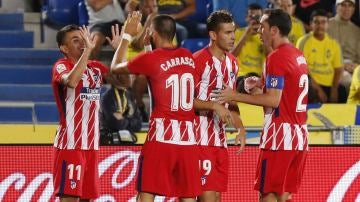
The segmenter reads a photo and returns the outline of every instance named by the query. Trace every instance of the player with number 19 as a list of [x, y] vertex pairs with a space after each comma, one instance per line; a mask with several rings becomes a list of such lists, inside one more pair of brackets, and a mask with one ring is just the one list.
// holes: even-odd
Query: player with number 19
[[227, 101], [232, 100], [256, 105], [263, 106], [265, 115], [264, 120], [265, 121], [260, 139], [260, 150], [254, 188], [260, 192], [260, 201], [291, 201], [291, 193], [296, 193], [299, 188], [305, 164], [308, 147], [308, 132], [306, 122], [307, 116], [306, 112], [307, 108], [308, 93], [309, 81], [307, 64], [302, 52], [293, 46], [289, 41], [288, 37], [291, 27], [291, 19], [289, 15], [281, 10], [277, 9], [275, 10], [270, 10], [262, 16], [260, 29], [261, 39], [266, 46], [270, 46], [274, 50], [266, 57], [266, 65], [262, 77], [262, 86], [263, 92], [259, 94], [248, 95], [234, 92], [228, 87], [216, 96], [220, 101]]

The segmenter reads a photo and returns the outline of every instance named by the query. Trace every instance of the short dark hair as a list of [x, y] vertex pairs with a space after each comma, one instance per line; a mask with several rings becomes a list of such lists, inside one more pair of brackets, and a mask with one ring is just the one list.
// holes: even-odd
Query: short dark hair
[[172, 41], [175, 35], [176, 31], [176, 23], [174, 19], [170, 16], [168, 15], [162, 14], [155, 17], [154, 18], [152, 22], [154, 26], [155, 31], [163, 38], [169, 41]]
[[252, 3], [248, 5], [248, 10], [263, 10], [262, 6], [256, 3]]
[[286, 12], [280, 9], [269, 9], [264, 11], [266, 15], [267, 13], [268, 17], [267, 21], [270, 27], [276, 26], [279, 30], [281, 35], [284, 36], [288, 36], [289, 32], [290, 33], [292, 26], [291, 18], [289, 14]]
[[322, 16], [327, 18], [329, 17], [327, 11], [323, 9], [316, 9], [318, 10], [314, 10], [311, 14], [310, 17], [310, 21], [312, 21], [315, 16]]
[[207, 19], [207, 28], [208, 32], [211, 31], [217, 31], [219, 27], [220, 24], [225, 23], [230, 23], [234, 22], [234, 21], [231, 14], [228, 11], [224, 10], [219, 10], [210, 14], [210, 15]]
[[58, 46], [59, 47], [64, 44], [64, 40], [67, 33], [77, 30], [79, 30], [79, 27], [77, 25], [71, 24], [72, 25], [68, 25], [62, 28], [57, 32], [56, 39]]

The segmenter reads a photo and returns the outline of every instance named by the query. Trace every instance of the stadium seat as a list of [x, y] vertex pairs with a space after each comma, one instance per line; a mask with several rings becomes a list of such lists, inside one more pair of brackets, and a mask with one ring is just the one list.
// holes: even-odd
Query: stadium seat
[[70, 24], [78, 24], [79, 17], [78, 16], [78, 5], [81, 0], [46, 0], [42, 9], [42, 21], [50, 26], [58, 28]]
[[62, 55], [59, 50], [39, 49], [17, 48], [0, 48], [0, 65], [51, 65], [51, 66], [55, 63], [57, 59], [62, 57]]
[[8, 30], [16, 30], [20, 31], [24, 30], [23, 19], [23, 14], [21, 13], [1, 13], [0, 16], [0, 29], [1, 31]]
[[193, 38], [191, 39], [186, 39], [182, 41], [181, 46], [189, 50], [193, 53], [209, 44], [209, 38]]
[[40, 66], [42, 65], [0, 65], [0, 71], [2, 72], [2, 76], [0, 78], [0, 84], [50, 84], [51, 82], [51, 74], [52, 66], [50, 65]]
[[85, 3], [84, 4], [84, 0], [81, 0], [78, 4], [78, 25], [88, 25], [88, 22], [89, 18]]
[[210, 14], [212, 11], [212, 0], [196, 0], [196, 10], [194, 14], [190, 16], [189, 15], [189, 19], [200, 23], [205, 23], [207, 18]]

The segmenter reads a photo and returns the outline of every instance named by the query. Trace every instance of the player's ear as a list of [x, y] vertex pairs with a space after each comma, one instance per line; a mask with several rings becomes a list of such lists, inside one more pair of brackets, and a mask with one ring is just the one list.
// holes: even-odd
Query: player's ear
[[68, 53], [68, 49], [65, 45], [61, 45], [59, 48], [62, 53], [67, 54]]
[[211, 40], [216, 40], [216, 36], [217, 36], [215, 31], [209, 31], [209, 35]]

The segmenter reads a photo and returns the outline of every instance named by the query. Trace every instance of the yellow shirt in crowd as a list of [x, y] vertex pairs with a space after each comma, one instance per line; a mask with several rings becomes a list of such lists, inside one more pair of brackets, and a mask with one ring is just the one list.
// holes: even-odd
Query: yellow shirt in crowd
[[299, 39], [296, 46], [303, 52], [308, 64], [310, 75], [317, 83], [321, 85], [330, 87], [332, 85], [334, 74], [336, 68], [341, 68], [343, 65], [342, 59], [342, 55], [340, 47], [336, 40], [335, 40], [326, 34], [324, 40], [320, 41], [314, 37], [312, 31]]
[[352, 76], [352, 79], [349, 91], [349, 95], [347, 101], [347, 103], [352, 104], [360, 104], [360, 65], [355, 68], [355, 69]]
[[298, 39], [303, 36], [305, 35], [305, 30], [303, 24], [300, 20], [295, 17], [291, 16], [292, 26], [292, 28], [288, 36], [289, 39], [291, 43], [295, 46]]
[[[260, 76], [261, 76], [265, 59], [265, 56], [263, 47], [262, 43], [258, 34], [249, 37], [240, 52], [238, 56], [236, 57], [239, 65], [239, 69], [238, 76], [243, 76], [247, 74], [252, 72], [256, 73]], [[242, 36], [245, 32], [246, 28], [241, 28], [236, 30], [235, 35], [235, 44], [238, 44], [239, 41]]]

